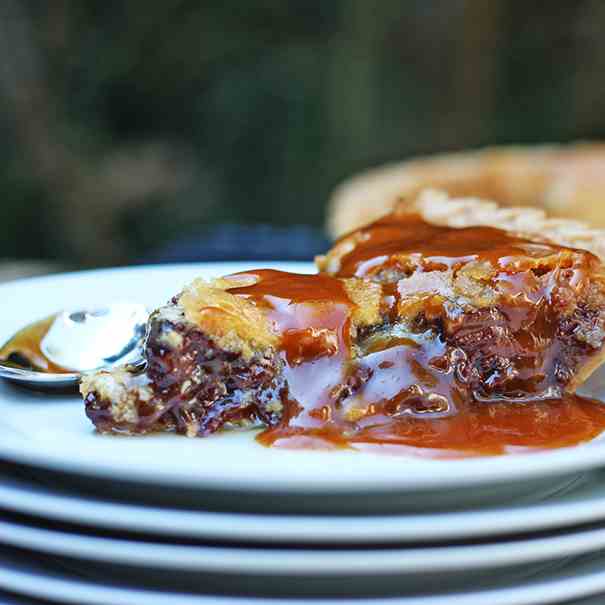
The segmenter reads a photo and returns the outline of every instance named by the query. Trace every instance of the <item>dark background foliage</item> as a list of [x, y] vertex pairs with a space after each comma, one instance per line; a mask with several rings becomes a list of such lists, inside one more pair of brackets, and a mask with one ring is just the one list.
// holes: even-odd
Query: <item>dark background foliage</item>
[[0, 257], [56, 259], [82, 265], [124, 262], [145, 256], [172, 239], [194, 236], [216, 222], [322, 225], [327, 195], [341, 179], [369, 165], [422, 153], [498, 143], [594, 139], [605, 136], [605, 2], [594, 0], [523, 2], [511, 0], [160, 0], [2, 0], [0, 7], [0, 237]]

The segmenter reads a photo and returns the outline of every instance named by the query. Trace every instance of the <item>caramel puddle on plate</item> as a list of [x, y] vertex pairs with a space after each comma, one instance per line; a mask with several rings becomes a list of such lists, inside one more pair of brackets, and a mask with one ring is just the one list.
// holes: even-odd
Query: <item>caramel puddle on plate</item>
[[592, 440], [605, 430], [605, 404], [597, 400], [575, 395], [567, 395], [560, 399], [526, 403], [468, 403], [454, 415], [446, 418], [376, 418], [383, 423], [359, 429], [343, 439], [341, 434], [323, 429], [312, 435], [294, 434], [287, 430], [269, 429], [256, 437], [260, 443], [273, 447], [291, 449], [351, 449], [382, 454], [446, 459], [534, 452], [571, 446]]

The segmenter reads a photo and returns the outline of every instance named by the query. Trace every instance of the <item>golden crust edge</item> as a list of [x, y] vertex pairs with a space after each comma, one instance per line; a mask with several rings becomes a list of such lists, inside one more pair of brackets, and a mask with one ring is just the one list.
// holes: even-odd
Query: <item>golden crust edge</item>
[[[257, 354], [266, 354], [274, 351], [278, 347], [280, 336], [275, 331], [264, 310], [244, 298], [230, 294], [229, 288], [244, 285], [239, 276], [216, 279], [209, 282], [199, 278], [185, 288], [179, 297], [179, 304], [184, 312], [185, 320], [195, 325], [215, 341], [218, 346], [229, 351], [241, 353], [246, 360]], [[381, 319], [380, 310], [382, 287], [378, 284], [363, 280], [353, 278], [341, 280], [353, 305], [351, 316], [353, 329], [380, 323]]]

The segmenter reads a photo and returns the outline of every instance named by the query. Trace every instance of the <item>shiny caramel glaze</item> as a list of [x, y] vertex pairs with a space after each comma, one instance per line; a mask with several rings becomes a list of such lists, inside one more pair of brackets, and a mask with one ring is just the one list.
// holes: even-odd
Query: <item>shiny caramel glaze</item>
[[0, 360], [16, 367], [26, 368], [49, 373], [67, 373], [71, 372], [54, 363], [45, 356], [41, 349], [41, 343], [48, 332], [57, 315], [52, 316], [36, 322], [25, 327], [12, 337], [0, 350]]
[[[603, 344], [590, 341], [597, 327], [603, 328], [598, 306], [603, 304], [600, 282], [591, 281], [601, 264], [591, 253], [530, 241], [492, 227], [456, 229], [428, 224], [415, 215], [392, 216], [354, 234], [355, 246], [342, 256], [336, 275], [299, 276], [264, 270], [231, 277], [236, 282], [244, 277], [254, 284], [230, 288], [229, 293], [249, 299], [265, 311], [280, 339], [279, 350], [286, 386], [281, 393], [282, 414], [276, 422], [257, 437], [261, 443], [279, 448], [374, 448], [435, 456], [499, 454], [520, 449], [561, 447], [588, 440], [605, 430], [605, 405], [570, 393]], [[356, 276], [381, 282], [383, 293], [383, 324], [364, 330], [352, 328], [351, 316], [355, 307], [340, 278]], [[457, 272], [472, 262], [489, 266], [476, 280], [483, 289], [477, 295], [475, 284], [456, 283]], [[454, 287], [440, 285], [435, 292], [424, 286], [434, 284], [434, 271], [446, 273]], [[415, 276], [415, 291], [405, 280]], [[433, 275], [424, 283], [423, 275]]]
[[423, 271], [456, 269], [471, 261], [484, 261], [508, 274], [519, 274], [534, 264], [539, 266], [540, 260], [559, 255], [581, 262], [586, 268], [593, 269], [599, 265], [598, 259], [588, 252], [570, 249], [547, 242], [535, 242], [494, 227], [479, 226], [459, 228], [438, 225], [427, 222], [419, 215], [401, 212], [389, 215], [339, 240], [334, 249], [338, 257], [338, 268], [330, 272], [339, 277], [370, 277], [384, 269], [399, 269], [405, 273], [419, 269]]
[[351, 359], [350, 318], [353, 306], [341, 281], [326, 275], [294, 275], [271, 270], [263, 270], [251, 273], [257, 280], [256, 284], [248, 287], [229, 289], [230, 293], [252, 299], [255, 304], [268, 309], [267, 314], [275, 329], [281, 335], [280, 354], [284, 362], [284, 376], [289, 389], [282, 397], [283, 408], [279, 428], [264, 434], [259, 440], [268, 444], [281, 434], [294, 434], [305, 433], [311, 438], [315, 433], [328, 436], [326, 443], [345, 445], [344, 426], [337, 426], [339, 393], [348, 376]]

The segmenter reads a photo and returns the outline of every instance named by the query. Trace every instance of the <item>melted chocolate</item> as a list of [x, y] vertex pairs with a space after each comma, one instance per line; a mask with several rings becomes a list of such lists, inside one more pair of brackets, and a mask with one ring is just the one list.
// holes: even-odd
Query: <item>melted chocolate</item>
[[[397, 265], [404, 256], [414, 258], [413, 273], [455, 270], [472, 261], [487, 262], [494, 270], [487, 281], [498, 295], [498, 302], [488, 308], [462, 311], [458, 306], [428, 299], [411, 325], [393, 325], [394, 311], [405, 295], [397, 281], [383, 281], [385, 325], [377, 333], [359, 337], [352, 344], [351, 315], [355, 308], [340, 279], [328, 275], [298, 276], [267, 270], [245, 273], [255, 284], [230, 288], [230, 293], [248, 298], [265, 309], [281, 339], [279, 347], [287, 387], [281, 394], [283, 412], [280, 419], [257, 437], [265, 445], [294, 448], [331, 448], [338, 447], [398, 449], [437, 456], [450, 455], [497, 454], [521, 448], [554, 448], [592, 439], [605, 429], [605, 405], [565, 392], [576, 369], [595, 351], [574, 341], [580, 322], [595, 322], [588, 310], [573, 307], [598, 259], [589, 253], [528, 241], [490, 227], [455, 229], [431, 225], [414, 216], [390, 216], [357, 233], [358, 245], [342, 259], [338, 277], [370, 277]], [[560, 260], [533, 271], [523, 268], [523, 259], [538, 259], [560, 254]], [[564, 308], [570, 318], [561, 320]]]

